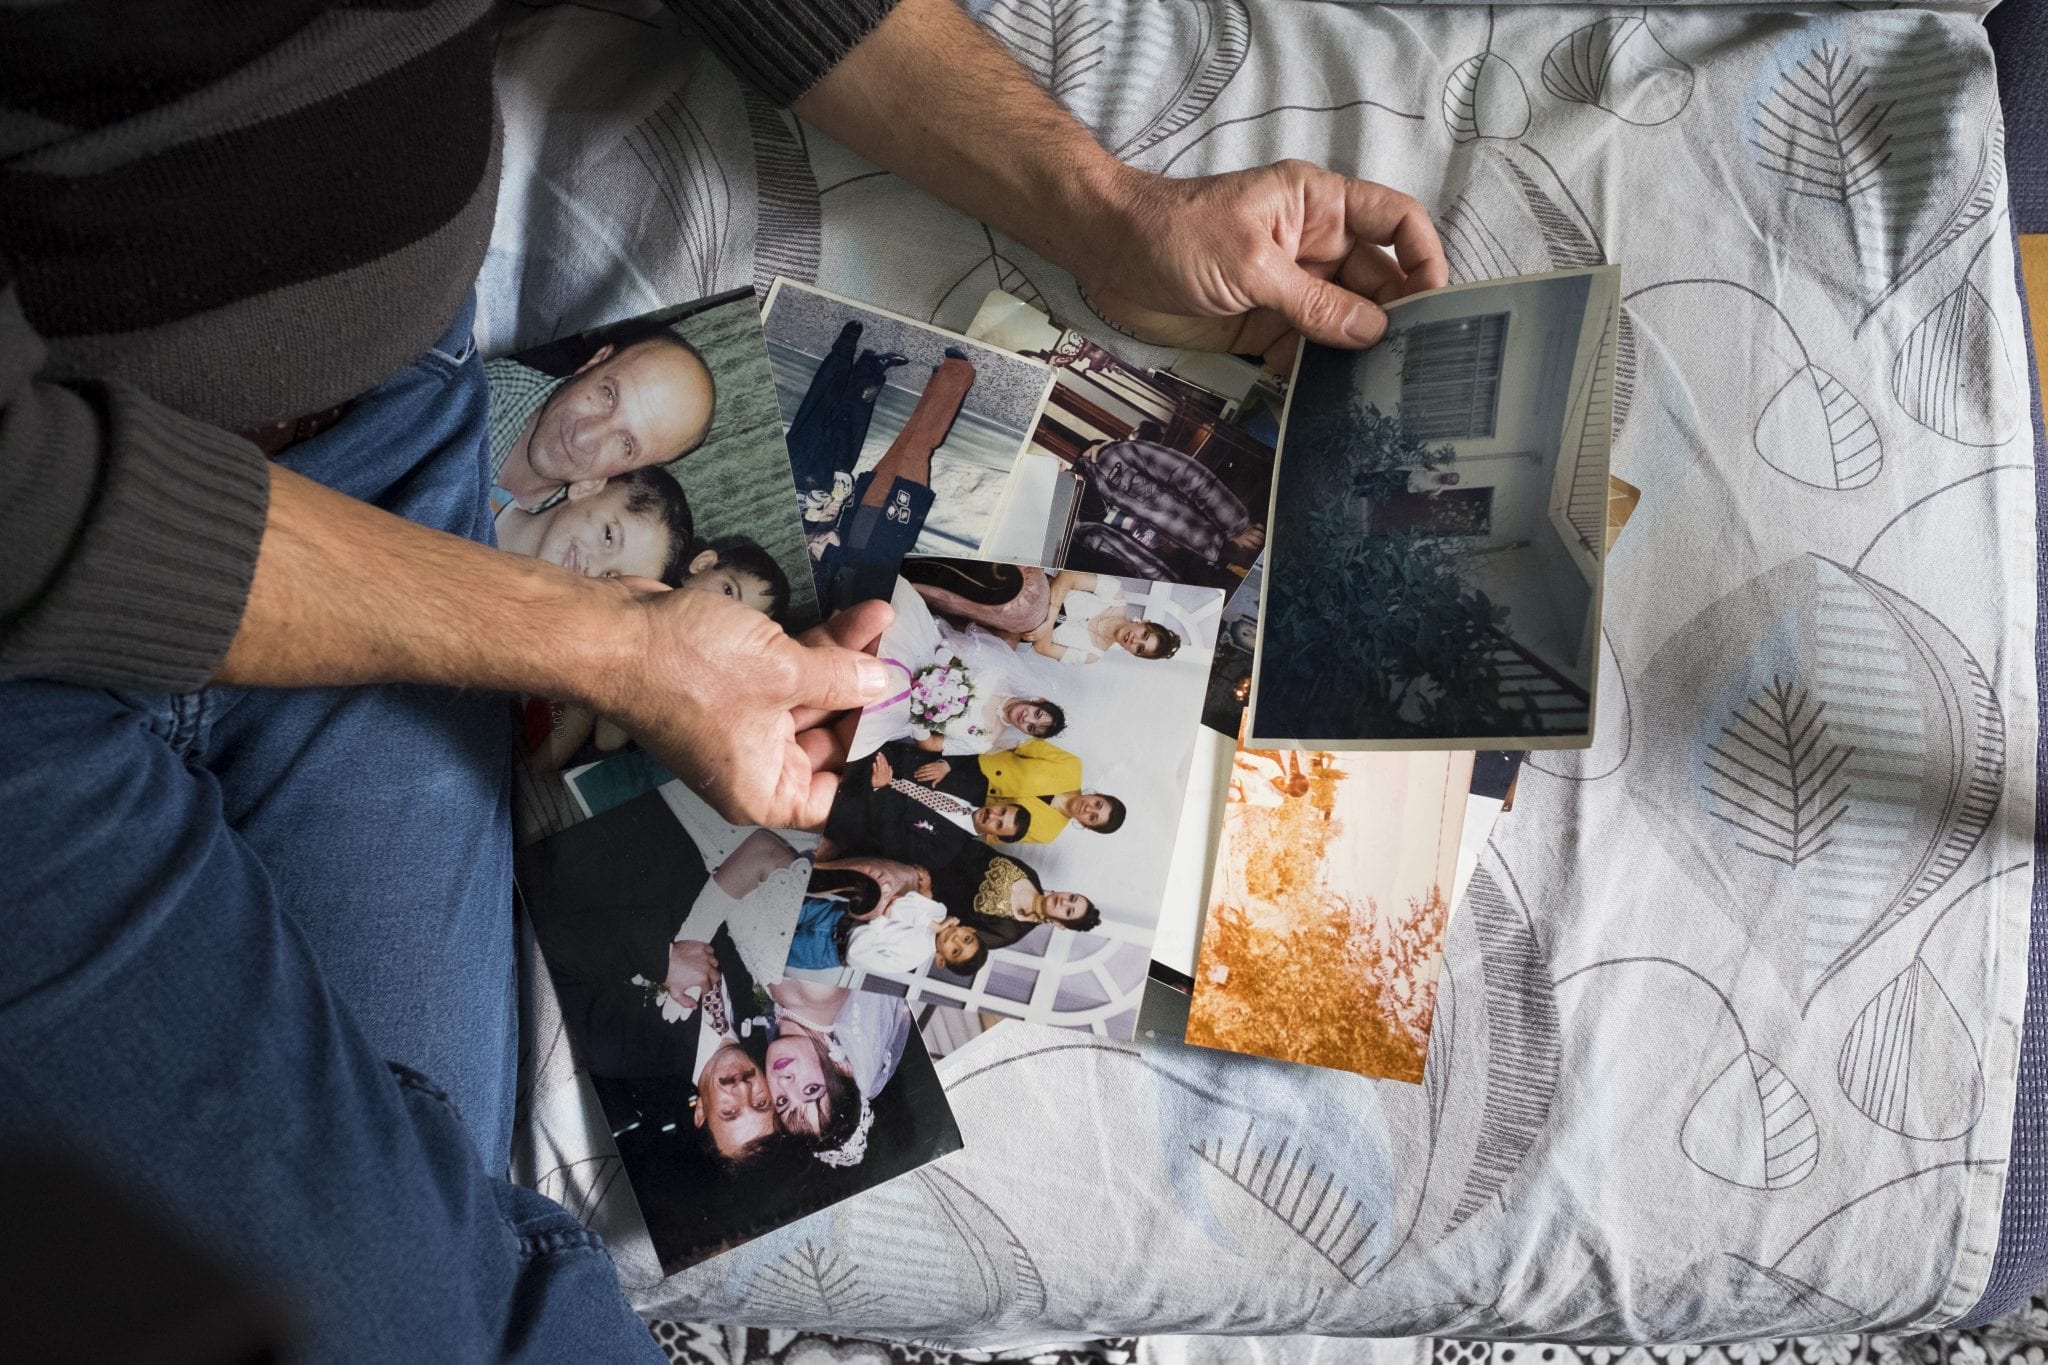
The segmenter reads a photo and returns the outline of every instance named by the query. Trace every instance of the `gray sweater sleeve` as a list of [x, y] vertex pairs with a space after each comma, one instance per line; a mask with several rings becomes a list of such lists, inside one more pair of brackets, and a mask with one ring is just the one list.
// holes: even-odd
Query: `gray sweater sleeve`
[[696, 30], [739, 78], [758, 89], [784, 107], [798, 100], [887, 16], [898, 0], [667, 0], [668, 5]]
[[173, 412], [124, 383], [55, 383], [42, 376], [46, 346], [24, 317], [4, 261], [0, 261], [0, 677], [38, 677], [92, 685], [178, 691], [200, 687], [216, 670], [240, 622], [267, 513], [269, 474], [264, 454], [244, 439]]

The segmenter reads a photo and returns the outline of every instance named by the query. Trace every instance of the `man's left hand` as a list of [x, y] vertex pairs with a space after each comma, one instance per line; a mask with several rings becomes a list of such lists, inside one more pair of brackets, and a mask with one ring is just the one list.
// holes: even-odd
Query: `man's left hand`
[[1337, 347], [1369, 347], [1384, 335], [1387, 324], [1382, 305], [1449, 281], [1441, 240], [1422, 206], [1409, 195], [1292, 160], [1222, 175], [1177, 180], [1124, 168], [1109, 195], [1109, 217], [1124, 219], [1094, 245], [1098, 255], [1072, 262], [1103, 315], [1156, 342], [1187, 348], [1260, 355], [1278, 368], [1291, 363], [1295, 335]]

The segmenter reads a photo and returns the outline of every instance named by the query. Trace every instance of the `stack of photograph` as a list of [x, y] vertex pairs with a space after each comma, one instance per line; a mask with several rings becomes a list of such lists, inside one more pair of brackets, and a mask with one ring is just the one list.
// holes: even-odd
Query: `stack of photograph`
[[1250, 665], [1231, 660], [1229, 691], [1211, 690], [1213, 720], [1244, 698], [1242, 739], [1208, 797], [1220, 830], [1184, 1015], [1167, 1016], [1193, 1044], [1414, 1082], [1422, 1081], [1448, 921], [1494, 821], [1509, 801], [1521, 751], [1588, 747], [1593, 735], [1603, 571], [1617, 511], [1609, 476], [1619, 295], [1618, 270], [1603, 267], [1437, 290], [1390, 305], [1387, 340], [1362, 353], [1303, 344], [1279, 439], [1268, 547], [1255, 617]]
[[[603, 1208], [585, 1211], [621, 1244], [643, 1229], [664, 1274], [760, 1235], [959, 1148], [959, 1134], [906, 1002], [783, 978], [810, 874], [813, 833], [732, 826], [607, 719], [553, 698], [528, 699], [519, 778], [517, 890], [543, 966], [529, 981], [541, 1052], [526, 1099], [534, 1128], [562, 1166], [591, 1163], [624, 1171]], [[500, 546], [587, 576], [634, 580], [641, 591], [707, 592], [797, 634], [820, 620], [820, 601], [757, 299], [750, 290], [664, 310], [490, 362], [493, 495]]]

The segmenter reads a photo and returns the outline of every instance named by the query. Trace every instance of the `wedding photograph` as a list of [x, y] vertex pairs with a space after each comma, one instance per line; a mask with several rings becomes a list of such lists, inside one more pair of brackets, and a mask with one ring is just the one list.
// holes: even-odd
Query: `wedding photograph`
[[907, 553], [976, 555], [1052, 380], [1047, 366], [934, 327], [780, 278], [771, 291], [762, 315], [795, 494], [816, 579], [828, 612], [864, 599], [887, 596], [898, 563]]
[[1388, 306], [1388, 339], [1363, 353], [1303, 344], [1283, 424], [1249, 711], [1253, 746], [1309, 749], [1584, 748], [1592, 741], [1602, 575], [1606, 554], [1618, 270], [1602, 267], [1435, 290]]
[[861, 713], [835, 807], [818, 835], [817, 870], [859, 880], [863, 905], [837, 921], [800, 921], [787, 975], [935, 1004], [1130, 1038], [1174, 849], [1223, 597], [1217, 589], [978, 561], [914, 558], [891, 596], [895, 617], [876, 654], [901, 675], [902, 687]]
[[674, 1272], [957, 1150], [960, 1136], [905, 1001], [825, 983], [782, 979], [782, 960], [814, 893], [828, 897], [841, 881], [818, 878], [798, 852], [771, 831], [752, 830], [730, 848], [693, 838], [671, 786], [627, 801], [519, 852], [514, 877], [579, 1069], [589, 1078], [665, 1274]]
[[1471, 752], [1404, 753], [1310, 752], [1239, 747], [1234, 758], [1185, 1029], [1190, 1044], [1416, 1083], [1422, 1077], [1475, 760]]

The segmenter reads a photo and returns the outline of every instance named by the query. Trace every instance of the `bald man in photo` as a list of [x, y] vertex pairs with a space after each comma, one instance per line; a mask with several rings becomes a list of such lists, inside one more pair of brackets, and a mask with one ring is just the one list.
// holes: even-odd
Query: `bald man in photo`
[[509, 359], [491, 362], [494, 504], [539, 513], [564, 499], [577, 500], [599, 493], [609, 478], [640, 468], [668, 463], [702, 446], [711, 429], [716, 399], [715, 380], [699, 351], [664, 328], [627, 345], [602, 345], [571, 375], [558, 379]]

